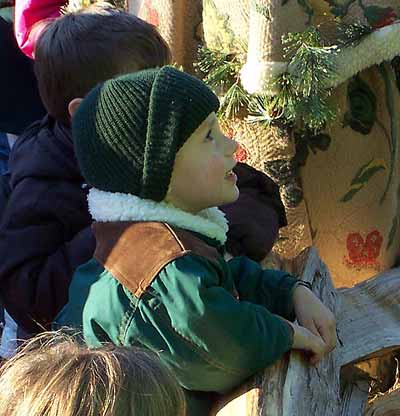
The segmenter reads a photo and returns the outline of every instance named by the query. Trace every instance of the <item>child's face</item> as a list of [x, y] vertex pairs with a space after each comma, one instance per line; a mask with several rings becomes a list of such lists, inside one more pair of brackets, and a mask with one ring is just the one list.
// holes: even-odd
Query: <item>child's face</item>
[[216, 116], [213, 111], [203, 122], [184, 144], [177, 154], [168, 193], [166, 197], [166, 201], [187, 212], [196, 213], [203, 209], [222, 205], [235, 201], [238, 197], [239, 191], [236, 185], [236, 175], [231, 171], [236, 164], [233, 156], [237, 148], [237, 142], [228, 138], [222, 133]]

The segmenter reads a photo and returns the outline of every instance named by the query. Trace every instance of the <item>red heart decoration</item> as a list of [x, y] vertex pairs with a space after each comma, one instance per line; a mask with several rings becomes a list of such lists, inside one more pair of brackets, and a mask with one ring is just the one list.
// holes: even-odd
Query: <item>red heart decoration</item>
[[348, 257], [351, 264], [360, 265], [369, 265], [374, 264], [379, 256], [381, 248], [383, 242], [383, 238], [378, 230], [374, 230], [368, 234], [364, 242], [363, 238], [360, 233], [350, 233], [347, 238], [347, 243]]

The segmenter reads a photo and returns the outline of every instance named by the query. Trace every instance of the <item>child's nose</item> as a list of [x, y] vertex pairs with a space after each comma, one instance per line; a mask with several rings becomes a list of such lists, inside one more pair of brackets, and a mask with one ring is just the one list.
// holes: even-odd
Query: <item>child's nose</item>
[[226, 137], [226, 152], [228, 156], [232, 156], [236, 151], [238, 147], [238, 142], [233, 139], [231, 139]]

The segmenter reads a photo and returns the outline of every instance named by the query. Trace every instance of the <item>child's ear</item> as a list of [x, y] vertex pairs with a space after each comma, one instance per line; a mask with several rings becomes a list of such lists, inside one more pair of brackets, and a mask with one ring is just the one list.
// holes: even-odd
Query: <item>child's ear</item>
[[79, 106], [83, 100], [83, 98], [74, 98], [68, 105], [68, 110], [71, 120]]

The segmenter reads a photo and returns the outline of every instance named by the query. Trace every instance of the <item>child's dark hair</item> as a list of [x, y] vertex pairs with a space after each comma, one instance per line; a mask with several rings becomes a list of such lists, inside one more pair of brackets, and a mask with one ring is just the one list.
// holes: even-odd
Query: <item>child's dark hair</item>
[[158, 67], [171, 63], [171, 54], [168, 46], [154, 26], [129, 13], [114, 8], [108, 5], [94, 5], [77, 12], [65, 15], [47, 24], [37, 42], [35, 50], [35, 71], [41, 96], [48, 112], [57, 120], [69, 125], [70, 121], [68, 110], [68, 105], [71, 100], [78, 97], [83, 97], [97, 84], [115, 76], [148, 68]]
[[20, 416], [24, 415], [39, 416], [185, 416], [185, 402], [182, 390], [173, 376], [156, 355], [142, 349], [122, 347], [110, 345], [95, 349], [89, 349], [71, 336], [57, 332], [41, 334], [26, 343], [14, 358], [4, 363], [0, 371], [0, 416]]

